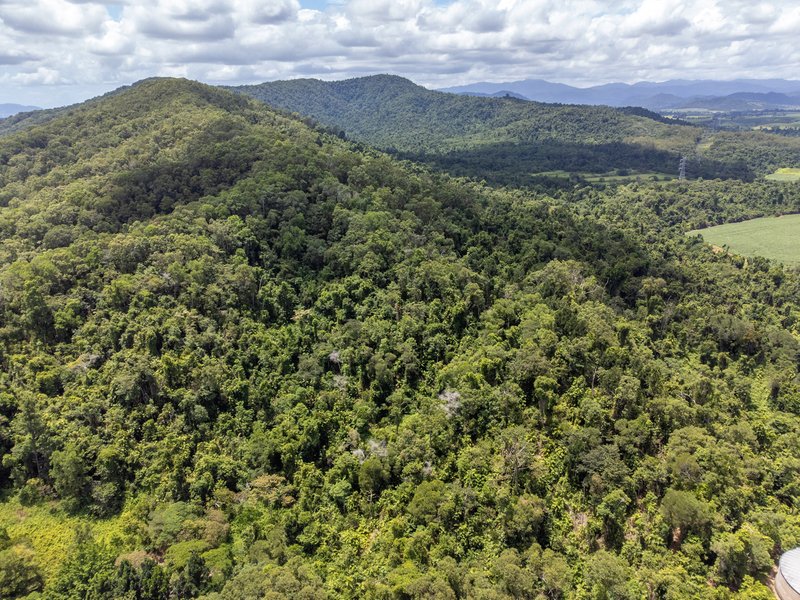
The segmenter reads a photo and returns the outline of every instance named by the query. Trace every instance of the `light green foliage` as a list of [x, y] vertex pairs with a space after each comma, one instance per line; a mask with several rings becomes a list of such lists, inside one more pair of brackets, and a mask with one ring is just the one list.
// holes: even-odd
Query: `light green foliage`
[[79, 505], [85, 500], [88, 493], [89, 482], [86, 472], [86, 468], [82, 459], [73, 443], [68, 443], [63, 450], [54, 451], [51, 457], [51, 474], [55, 492], [61, 497], [73, 505]]
[[49, 600], [80, 600], [99, 596], [99, 592], [113, 576], [113, 566], [110, 561], [113, 555], [107, 547], [98, 543], [87, 527], [81, 527], [76, 530], [72, 545], [63, 560], [56, 576], [49, 582], [45, 592], [45, 598]]
[[149, 537], [154, 548], [161, 549], [166, 548], [180, 539], [189, 519], [194, 516], [195, 508], [184, 502], [175, 502], [158, 508], [151, 514], [148, 526]]
[[712, 550], [717, 556], [716, 568], [718, 576], [722, 582], [730, 586], [739, 587], [746, 576], [757, 577], [769, 572], [773, 564], [770, 553], [774, 543], [750, 524], [746, 524], [735, 533], [722, 533], [712, 542]]
[[629, 566], [622, 558], [605, 551], [601, 550], [591, 555], [587, 563], [586, 581], [591, 597], [600, 600], [622, 600], [636, 597], [635, 591], [632, 584], [633, 577]]
[[29, 546], [22, 544], [12, 544], [10, 537], [5, 529], [0, 529], [0, 597], [5, 598], [22, 597], [41, 589], [43, 585], [42, 574], [37, 566], [35, 553]]
[[190, 540], [172, 544], [167, 551], [164, 558], [167, 565], [171, 570], [178, 571], [182, 570], [188, 565], [190, 558], [194, 555], [200, 555], [209, 550], [209, 544], [202, 540]]
[[12, 500], [0, 504], [0, 526], [6, 529], [12, 542], [28, 548], [32, 551], [32, 560], [45, 579], [52, 578], [73, 546], [76, 528], [91, 526], [94, 537], [107, 544], [113, 538], [120, 539], [124, 538], [125, 523], [131, 514], [125, 513], [110, 519], [98, 520], [85, 516], [76, 516], [48, 502], [32, 506], [25, 506]]

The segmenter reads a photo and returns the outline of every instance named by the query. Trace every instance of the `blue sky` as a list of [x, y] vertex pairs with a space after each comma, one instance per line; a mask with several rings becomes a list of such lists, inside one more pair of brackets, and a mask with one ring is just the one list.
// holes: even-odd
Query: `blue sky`
[[118, 21], [121, 19], [123, 11], [123, 7], [120, 5], [106, 4], [106, 9], [109, 15], [113, 20]]
[[0, 102], [15, 102], [45, 106], [63, 105], [150, 76], [182, 76], [212, 83], [244, 83], [299, 77], [334, 79], [384, 72], [399, 74], [431, 88], [488, 80], [505, 81], [537, 77], [581, 86], [614, 81], [662, 80], [676, 78], [795, 77], [800, 59], [800, 5], [792, 0], [472, 0], [0, 0]]
[[320, 10], [327, 8], [327, 5], [334, 2], [330, 2], [327, 0], [301, 0], [300, 5], [304, 8]]
[[[300, 0], [300, 5], [304, 8], [319, 10], [323, 10], [327, 8], [329, 4], [340, 5], [345, 4], [344, 0]], [[454, 0], [435, 0], [435, 4], [440, 5], [446, 5]]]

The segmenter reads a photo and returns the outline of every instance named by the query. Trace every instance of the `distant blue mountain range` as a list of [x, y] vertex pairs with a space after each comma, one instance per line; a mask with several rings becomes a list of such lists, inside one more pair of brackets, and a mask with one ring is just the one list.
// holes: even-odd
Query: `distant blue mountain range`
[[22, 112], [26, 112], [35, 110], [39, 110], [39, 107], [32, 106], [28, 106], [16, 104], [11, 104], [8, 103], [4, 104], [0, 104], [0, 118], [5, 118], [16, 114]]
[[501, 90], [496, 92], [491, 93], [473, 92], [472, 91], [462, 92], [463, 95], [467, 95], [479, 97], [514, 98], [524, 100], [531, 100], [523, 95], [512, 91], [506, 90]]
[[461, 94], [499, 96], [511, 95], [541, 102], [618, 106], [639, 106], [654, 110], [701, 108], [712, 110], [751, 110], [800, 106], [800, 81], [777, 79], [756, 80], [752, 79], [743, 79], [728, 81], [702, 80], [674, 80], [662, 82], [613, 83], [584, 88], [542, 80], [530, 79], [511, 82], [485, 82], [446, 88], [441, 91]]

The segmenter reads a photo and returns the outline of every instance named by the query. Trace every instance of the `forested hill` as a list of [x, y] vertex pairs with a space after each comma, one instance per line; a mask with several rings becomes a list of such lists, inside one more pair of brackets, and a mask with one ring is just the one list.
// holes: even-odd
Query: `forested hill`
[[184, 80], [150, 80], [0, 139], [0, 598], [18, 598], [40, 591], [46, 600], [297, 599], [594, 599], [767, 598], [766, 576], [780, 551], [799, 543], [800, 431], [798, 274], [768, 263], [717, 254], [681, 234], [681, 215], [691, 214], [692, 226], [757, 210], [786, 210], [799, 204], [796, 187], [715, 182], [579, 190], [568, 203], [451, 180], [357, 147], [238, 95]]
[[398, 76], [380, 75], [332, 82], [308, 79], [272, 82], [231, 89], [285, 110], [314, 118], [325, 125], [344, 131], [349, 137], [415, 160], [427, 162], [453, 174], [469, 176], [505, 185], [526, 185], [539, 180], [531, 175], [554, 172], [591, 173], [629, 172], [645, 174], [677, 175], [677, 166], [682, 154], [690, 158], [686, 174], [692, 179], [736, 178], [748, 181], [782, 167], [800, 166], [800, 140], [761, 133], [715, 133], [677, 122], [673, 124], [642, 109], [578, 105], [545, 104], [512, 98], [493, 98], [456, 95], [428, 90]]
[[690, 148], [699, 130], [689, 127], [669, 126], [646, 117], [628, 114], [613, 108], [538, 103], [512, 98], [494, 98], [457, 95], [429, 90], [401, 77], [389, 75], [376, 75], [366, 77], [332, 82], [310, 79], [271, 82], [232, 88], [273, 106], [312, 117], [329, 126], [342, 128], [351, 137], [379, 147], [409, 152], [432, 151], [439, 152], [501, 142], [527, 143], [547, 141], [580, 144], [601, 144], [631, 142], [643, 139], [660, 140], [665, 147]]

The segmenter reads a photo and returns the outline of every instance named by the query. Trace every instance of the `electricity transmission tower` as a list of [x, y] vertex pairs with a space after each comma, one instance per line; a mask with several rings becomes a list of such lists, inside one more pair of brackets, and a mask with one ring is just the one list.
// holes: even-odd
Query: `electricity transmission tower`
[[686, 178], [686, 166], [687, 160], [686, 156], [682, 156], [679, 165], [679, 180], [685, 180]]

